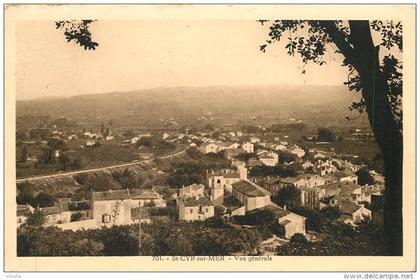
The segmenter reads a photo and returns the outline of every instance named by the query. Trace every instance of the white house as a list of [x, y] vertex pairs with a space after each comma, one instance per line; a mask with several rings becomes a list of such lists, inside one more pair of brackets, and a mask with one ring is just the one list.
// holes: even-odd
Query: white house
[[303, 158], [301, 157], [305, 156], [305, 151], [301, 148], [297, 146], [296, 146], [290, 150], [290, 153], [294, 154], [300, 158]]
[[92, 192], [92, 215], [98, 224], [109, 227], [115, 225], [126, 225], [132, 223], [131, 212], [131, 196], [127, 190], [111, 190], [103, 192]]
[[182, 197], [189, 198], [204, 197], [205, 195], [205, 186], [201, 184], [195, 184], [194, 182], [194, 184], [184, 187], [182, 187], [179, 191], [179, 196]]
[[362, 205], [357, 205], [353, 203], [350, 201], [345, 201], [340, 204], [341, 219], [340, 217], [340, 219], [346, 223], [350, 224], [355, 225], [359, 222], [366, 219], [371, 221], [372, 217], [372, 211], [366, 208]]
[[283, 151], [287, 150], [287, 149], [286, 145], [279, 144], [274, 146], [274, 150], [279, 151]]
[[131, 209], [135, 208], [147, 206], [160, 207], [166, 207], [166, 202], [161, 195], [152, 189], [140, 189], [140, 190], [131, 194], [130, 193], [131, 199]]
[[260, 139], [257, 137], [253, 136], [251, 137], [250, 138], [250, 142], [254, 144], [260, 142]]
[[204, 197], [196, 198], [182, 198], [178, 199], [178, 214], [179, 220], [184, 221], [196, 221], [205, 220], [214, 216], [214, 206], [212, 202], [208, 198]]
[[213, 143], [202, 143], [199, 147], [200, 152], [204, 154], [213, 153], [217, 153], [221, 150], [219, 146], [217, 144]]
[[249, 142], [246, 142], [242, 144], [242, 149], [247, 153], [254, 153], [254, 144], [253, 144]]

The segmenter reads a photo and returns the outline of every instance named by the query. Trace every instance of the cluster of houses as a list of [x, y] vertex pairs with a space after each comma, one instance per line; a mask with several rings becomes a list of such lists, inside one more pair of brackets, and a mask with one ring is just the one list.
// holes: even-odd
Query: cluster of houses
[[[371, 172], [376, 184], [362, 186], [358, 184], [358, 178], [355, 174], [360, 167], [351, 163], [330, 151], [318, 149], [305, 149], [288, 141], [277, 139], [264, 142], [258, 137], [245, 135], [241, 132], [224, 132], [216, 139], [206, 135], [184, 133], [162, 133], [162, 139], [171, 142], [179, 141], [204, 154], [223, 152], [224, 156], [232, 162], [232, 168], [214, 171], [208, 170], [204, 185], [198, 182], [178, 189], [156, 186], [150, 189], [126, 190], [111, 190], [103, 192], [93, 192], [89, 201], [71, 201], [71, 199], [61, 199], [52, 207], [39, 208], [46, 218], [45, 225], [74, 230], [125, 225], [136, 223], [146, 223], [161, 222], [176, 217], [177, 220], [189, 222], [205, 220], [215, 216], [221, 216], [227, 221], [235, 221], [234, 216], [242, 216], [263, 209], [273, 211], [283, 231], [283, 238], [289, 239], [296, 233], [306, 234], [305, 222], [306, 218], [277, 205], [271, 199], [285, 187], [296, 187], [300, 193], [300, 206], [312, 209], [322, 209], [328, 207], [337, 207], [341, 213], [340, 220], [355, 226], [363, 219], [375, 219], [376, 214], [365, 206], [371, 204], [380, 205], [383, 199], [384, 181], [380, 174]], [[256, 166], [274, 167], [279, 165], [279, 156], [282, 152], [293, 156], [281, 163], [285, 166], [298, 165], [300, 168], [296, 176], [290, 177], [272, 176], [250, 177], [248, 170]], [[17, 225], [20, 226], [35, 209], [28, 205], [17, 205]], [[153, 136], [149, 133], [125, 139], [123, 144], [136, 144], [143, 137]], [[168, 211], [163, 215], [154, 215], [150, 209], [173, 209], [173, 217], [169, 217]], [[86, 145], [97, 140], [97, 135], [85, 132]], [[270, 243], [282, 242], [274, 239]], [[239, 155], [246, 155], [239, 160]], [[114, 140], [108, 137], [105, 141]], [[112, 137], [110, 130], [108, 136]]]
[[[306, 218], [286, 210], [273, 203], [270, 198], [271, 192], [248, 179], [247, 169], [241, 166], [234, 170], [223, 170], [216, 172], [207, 172], [207, 184], [194, 184], [183, 187], [168, 195], [169, 188], [165, 190], [165, 197], [154, 188], [150, 189], [141, 189], [135, 192], [128, 190], [112, 190], [101, 192], [93, 192], [90, 200], [75, 202], [70, 199], [59, 199], [56, 206], [51, 207], [39, 208], [46, 218], [45, 226], [56, 226], [62, 229], [69, 229], [74, 230], [94, 228], [99, 228], [103, 226], [122, 225], [137, 223], [150, 223], [154, 221], [147, 210], [153, 208], [166, 208], [168, 203], [174, 202], [178, 221], [202, 221], [215, 216], [218, 208], [219, 215], [230, 221], [234, 216], [241, 216], [258, 209], [271, 209], [277, 216], [280, 225], [284, 226], [284, 237], [289, 238], [296, 233], [306, 234], [305, 225]], [[18, 227], [25, 222], [29, 214], [36, 210], [27, 205], [18, 205], [17, 213]], [[74, 219], [75, 215], [79, 218]]]

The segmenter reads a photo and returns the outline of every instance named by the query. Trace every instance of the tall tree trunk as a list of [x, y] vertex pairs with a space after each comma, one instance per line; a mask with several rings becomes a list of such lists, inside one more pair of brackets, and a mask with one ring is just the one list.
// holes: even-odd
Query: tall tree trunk
[[385, 234], [389, 255], [402, 255], [402, 249], [403, 245], [402, 236], [402, 171], [403, 149], [403, 139], [402, 134], [395, 120], [387, 95], [388, 89], [388, 85], [379, 68], [379, 47], [374, 46], [370, 32], [369, 22], [365, 21], [350, 21], [351, 35], [351, 41], [354, 47], [356, 60], [355, 67], [359, 73], [363, 87], [362, 94], [366, 104], [369, 119], [373, 133], [382, 153], [385, 170], [385, 193], [384, 216], [384, 224]]

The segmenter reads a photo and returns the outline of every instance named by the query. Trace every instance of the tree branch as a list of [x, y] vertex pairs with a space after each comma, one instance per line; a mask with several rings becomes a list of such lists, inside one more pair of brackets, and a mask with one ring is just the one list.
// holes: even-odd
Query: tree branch
[[351, 46], [346, 40], [346, 35], [338, 29], [334, 21], [320, 21], [320, 25], [324, 28], [326, 33], [327, 33], [338, 49], [345, 57], [350, 63], [354, 65], [354, 60], [355, 53], [354, 55], [354, 50]]

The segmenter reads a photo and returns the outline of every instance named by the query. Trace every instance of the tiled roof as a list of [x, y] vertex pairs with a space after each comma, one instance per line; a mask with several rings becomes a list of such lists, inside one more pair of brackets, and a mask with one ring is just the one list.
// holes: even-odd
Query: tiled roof
[[295, 183], [301, 179], [297, 177], [287, 177], [285, 178], [281, 178], [280, 181], [282, 183], [288, 183], [292, 184]]
[[325, 189], [325, 193], [327, 197], [328, 196], [336, 195], [339, 193], [342, 195], [347, 195], [352, 193], [355, 189], [360, 188], [360, 186], [355, 184], [351, 182], [345, 181], [347, 182], [338, 182], [327, 185], [322, 186], [318, 186], [318, 188]]
[[239, 208], [243, 206], [243, 204], [230, 193], [226, 193], [228, 194], [224, 197], [223, 203], [223, 207], [224, 206], [230, 210], [234, 210]]
[[238, 178], [240, 177], [239, 173], [235, 172], [230, 172], [226, 173], [221, 171], [217, 171], [219, 172], [209, 173], [210, 178], [212, 176], [223, 176], [225, 178]]
[[213, 204], [208, 198], [204, 197], [201, 197], [197, 199], [193, 198], [189, 198], [185, 199], [186, 200], [181, 199], [181, 203], [185, 206], [187, 207], [202, 206], [213, 206]]
[[187, 186], [181, 189], [180, 192], [186, 194], [184, 193], [194, 192], [205, 188], [206, 187], [202, 184], [198, 184], [194, 183], [194, 184]]
[[360, 208], [360, 206], [355, 205], [355, 204], [348, 200], [347, 200], [340, 202], [340, 211], [345, 214], [352, 214]]
[[60, 208], [56, 206], [51, 206], [53, 207], [48, 207], [40, 208], [40, 209], [44, 214], [45, 215], [49, 215], [60, 214], [62, 212]]
[[31, 212], [30, 206], [26, 205], [17, 205], [17, 216], [26, 216], [30, 214]]
[[278, 224], [282, 225], [286, 225], [292, 223], [291, 221], [286, 219], [286, 220], [283, 221]]
[[127, 190], [108, 190], [110, 191], [100, 192], [93, 192], [92, 195], [92, 201], [96, 201], [115, 200], [122, 200], [131, 198]]
[[141, 190], [134, 193], [131, 196], [132, 199], [158, 199], [160, 198], [159, 194], [155, 192], [150, 189], [145, 189], [147, 190]]
[[233, 189], [234, 189], [239, 192], [248, 196], [259, 197], [270, 195], [271, 193], [254, 183], [247, 180], [242, 180], [233, 184], [232, 185]]

